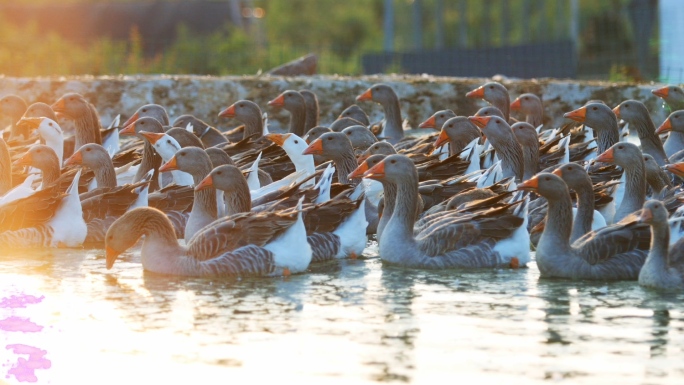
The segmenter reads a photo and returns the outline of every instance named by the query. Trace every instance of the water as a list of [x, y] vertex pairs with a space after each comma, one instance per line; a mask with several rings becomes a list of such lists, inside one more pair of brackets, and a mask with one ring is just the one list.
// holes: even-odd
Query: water
[[196, 383], [200, 384], [271, 380], [306, 383], [444, 383], [446, 379], [462, 379], [488, 383], [527, 384], [561, 382], [576, 384], [684, 384], [684, 315], [682, 307], [683, 294], [664, 295], [644, 290], [634, 282], [608, 284], [539, 279], [536, 265], [526, 269], [467, 272], [451, 271], [418, 271], [384, 266], [378, 258], [338, 261], [312, 267], [311, 272], [286, 278], [227, 280], [177, 278], [144, 273], [135, 254], [126, 253], [108, 272], [102, 251], [55, 250], [0, 256], [0, 381], [12, 384], [35, 380], [41, 384]]

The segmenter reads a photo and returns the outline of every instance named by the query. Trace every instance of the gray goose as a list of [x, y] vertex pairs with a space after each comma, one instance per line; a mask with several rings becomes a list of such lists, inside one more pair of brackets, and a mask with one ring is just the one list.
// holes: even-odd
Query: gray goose
[[40, 170], [42, 174], [42, 186], [47, 186], [52, 184], [58, 180], [61, 175], [60, 163], [57, 155], [51, 147], [44, 145], [37, 144], [28, 149], [28, 151], [13, 163], [16, 166], [29, 166], [34, 167]]
[[526, 122], [532, 125], [535, 129], [539, 126], [543, 124], [543, 105], [539, 97], [530, 93], [524, 93], [514, 100], [510, 105], [510, 109], [513, 111], [521, 111], [526, 117]]
[[16, 124], [23, 115], [27, 109], [27, 104], [24, 99], [17, 95], [6, 95], [0, 99], [0, 115], [5, 115], [11, 120], [10, 127], [10, 134], [8, 140], [11, 141], [21, 139], [28, 139], [30, 134]]
[[319, 122], [319, 106], [318, 99], [316, 95], [312, 90], [303, 89], [298, 91], [304, 99], [306, 106], [306, 118], [304, 127], [305, 127], [304, 131], [307, 131], [314, 127], [318, 126]]
[[360, 125], [356, 125], [345, 128], [342, 132], [343, 134], [347, 135], [351, 142], [356, 155], [358, 155], [362, 153], [375, 143], [379, 141], [377, 139], [369, 129]]
[[506, 122], [510, 121], [510, 97], [507, 89], [501, 84], [497, 82], [489, 82], [467, 93], [465, 97], [483, 99], [501, 111]]
[[580, 122], [590, 127], [596, 132], [597, 146], [597, 150], [599, 154], [604, 152], [613, 145], [619, 141], [619, 132], [617, 118], [615, 114], [609, 107], [602, 103], [596, 102], [592, 102], [580, 108], [564, 114], [565, 118]]
[[652, 156], [647, 154], [643, 154], [644, 163], [645, 167], [647, 183], [651, 188], [653, 193], [657, 193], [662, 191], [664, 189], [673, 187], [671, 180], [667, 174], [657, 163]]
[[639, 285], [659, 290], [682, 290], [684, 286], [684, 239], [681, 239], [669, 248], [670, 236], [670, 230], [668, 222], [668, 212], [662, 202], [655, 200], [650, 200], [645, 203], [638, 221], [651, 225], [651, 241], [650, 250], [638, 277]]
[[445, 143], [449, 142], [449, 154], [452, 155], [460, 154], [467, 145], [475, 139], [481, 137], [482, 135], [479, 129], [467, 117], [460, 116], [447, 119], [441, 127], [440, 135], [434, 145], [436, 149]]
[[[160, 167], [159, 172], [178, 170], [183, 171], [192, 175], [195, 185], [198, 185], [212, 170], [210, 158], [203, 149], [196, 147], [187, 147], [180, 150], [167, 162]], [[184, 237], [185, 241], [189, 242], [192, 237], [205, 226], [217, 219], [217, 209], [216, 194], [213, 188], [199, 191], [195, 191], [192, 209], [185, 228]]]
[[330, 128], [322, 126], [317, 126], [312, 128], [308, 131], [303, 139], [308, 143], [310, 143], [324, 134], [332, 131]]
[[661, 98], [670, 106], [672, 110], [679, 110], [684, 109], [684, 92], [679, 86], [665, 86], [658, 89], [652, 90], [653, 94]]
[[172, 223], [161, 211], [151, 208], [137, 208], [125, 214], [114, 223], [107, 232], [106, 241], [106, 267], [111, 270], [118, 255], [130, 248], [144, 235], [145, 237], [141, 251], [141, 262], [145, 270], [168, 275], [212, 277], [263, 276], [278, 276], [301, 272], [307, 268], [311, 260], [311, 250], [306, 240], [305, 232], [300, 213], [247, 215], [240, 215], [219, 220], [203, 228], [185, 246], [181, 246], [176, 239]]
[[268, 102], [268, 105], [279, 108], [283, 108], [290, 112], [290, 117], [289, 132], [298, 136], [303, 137], [307, 130], [305, 125], [306, 121], [306, 115], [307, 109], [305, 99], [299, 92], [292, 90], [286, 90], [274, 99]]
[[539, 142], [537, 133], [532, 124], [525, 122], [519, 122], [512, 125], [511, 128], [517, 140], [520, 144], [523, 150], [524, 168], [524, 172], [523, 181], [532, 178], [539, 170], [540, 161], [539, 160]]
[[651, 155], [656, 161], [658, 165], [662, 166], [668, 163], [668, 157], [663, 147], [663, 144], [656, 133], [656, 128], [651, 118], [648, 110], [644, 104], [635, 100], [626, 100], [613, 109], [617, 118], [625, 121], [629, 124], [630, 128], [636, 130], [641, 143], [641, 148], [643, 153]]
[[671, 113], [665, 121], [660, 125], [656, 131], [656, 134], [660, 134], [670, 132], [668, 137], [663, 146], [665, 151], [671, 162], [675, 163], [684, 160], [684, 153], [681, 151], [684, 150], [684, 110], [680, 110]]
[[67, 93], [55, 102], [51, 107], [55, 113], [61, 114], [74, 121], [76, 131], [74, 148], [77, 149], [88, 143], [102, 144], [101, 133], [100, 134], [101, 126], [99, 116], [95, 107], [86, 100], [82, 95], [75, 93]]
[[184, 129], [190, 124], [192, 127], [193, 132], [201, 141], [203, 145], [202, 147], [206, 148], [222, 144], [228, 142], [227, 138], [222, 135], [220, 131], [194, 116], [186, 114], [178, 117], [173, 123], [173, 127]]
[[163, 106], [156, 104], [148, 104], [140, 107], [136, 111], [133, 115], [122, 124], [122, 127], [125, 127], [131, 124], [137, 120], [146, 117], [150, 117], [154, 118], [161, 123], [164, 129], [165, 130], [170, 128], [170, 122], [167, 111]]
[[[155, 191], [159, 189], [158, 177], [159, 167], [162, 162], [162, 158], [155, 150], [152, 143], [146, 140], [143, 140], [143, 156], [139, 167], [133, 180], [135, 182], [142, 180], [150, 170], [155, 170], [149, 187], [151, 192]], [[155, 118], [151, 117], [141, 117], [131, 121], [132, 117], [129, 124], [125, 126], [119, 133], [121, 136], [134, 135], [141, 139], [144, 139], [140, 133], [142, 131], [153, 133], [164, 133], [164, 129], [161, 122]], [[139, 114], [137, 112], [134, 117]]]
[[[360, 207], [362, 199], [356, 202], [346, 199], [337, 198], [317, 205], [308, 204], [302, 208], [307, 236], [307, 240], [312, 250], [312, 262], [316, 262], [347, 257], [355, 258], [361, 254], [366, 244], [366, 224], [364, 208]], [[240, 213], [248, 213], [252, 210], [249, 189], [246, 181], [240, 170], [233, 166], [226, 165], [215, 168], [195, 189], [199, 190], [211, 187], [223, 191], [225, 196], [229, 196], [231, 200], [227, 203], [226, 210], [230, 215]]]
[[429, 118], [420, 124], [418, 127], [424, 129], [428, 128], [432, 128], [437, 130], [441, 130], [446, 121], [457, 116], [452, 110], [441, 110], [436, 112]]
[[342, 112], [337, 119], [349, 118], [354, 120], [358, 122], [362, 125], [368, 127], [370, 126], [370, 121], [367, 115], [363, 109], [357, 105], [353, 104], [342, 111]]
[[394, 145], [404, 138], [404, 132], [402, 124], [401, 114], [398, 96], [390, 86], [379, 83], [372, 86], [355, 99], [359, 101], [372, 101], [381, 104], [384, 110], [385, 119], [382, 125], [382, 130], [378, 137], [385, 140]]
[[233, 118], [243, 123], [244, 125], [242, 141], [249, 138], [260, 139], [264, 133], [264, 123], [261, 110], [257, 104], [248, 100], [239, 100], [220, 112], [218, 117]]
[[408, 267], [432, 269], [459, 268], [479, 268], [523, 265], [529, 258], [529, 240], [520, 242], [513, 247], [509, 246], [504, 248], [497, 247], [499, 243], [514, 234], [523, 224], [523, 218], [507, 213], [507, 208], [499, 209], [481, 214], [472, 214], [452, 217], [446, 216], [439, 222], [427, 227], [414, 237], [413, 227], [416, 220], [415, 207], [418, 196], [418, 173], [412, 161], [404, 155], [397, 154], [389, 156], [364, 173], [364, 177], [396, 184], [397, 194], [394, 211], [382, 233], [379, 243], [380, 258], [385, 262]]
[[45, 117], [50, 119], [54, 121], [58, 121], [56, 115], [52, 108], [47, 103], [37, 102], [30, 105], [26, 110], [26, 111], [22, 117], [25, 118], [41, 118]]
[[524, 159], [522, 149], [519, 142], [517, 141], [509, 124], [502, 118], [487, 116], [472, 116], [467, 118], [483, 131], [483, 133], [489, 140], [501, 160], [501, 165], [504, 178], [515, 177], [517, 181], [522, 179], [524, 172]]
[[549, 173], [540, 173], [533, 178], [518, 185], [518, 189], [534, 191], [548, 200], [548, 208], [544, 230], [536, 249], [536, 261], [542, 277], [597, 280], [636, 280], [647, 253], [648, 236], [644, 231], [644, 226], [634, 222], [612, 225], [586, 235], [573, 243], [570, 242], [572, 227], [572, 203], [567, 186], [560, 177]]
[[331, 160], [334, 162], [339, 183], [357, 185], [359, 181], [352, 181], [347, 177], [358, 165], [351, 142], [348, 136], [342, 133], [332, 132], [323, 135], [319, 138], [315, 140], [304, 150], [303, 154], [319, 155], [323, 156], [326, 160]]
[[613, 163], [622, 167], [626, 175], [625, 181], [626, 181], [624, 196], [612, 219], [606, 218], [607, 222], [616, 223], [631, 214], [641, 209], [645, 200], [647, 184], [646, 179], [645, 167], [642, 153], [636, 145], [626, 142], [621, 142], [614, 145], [599, 155], [596, 159], [597, 162]]

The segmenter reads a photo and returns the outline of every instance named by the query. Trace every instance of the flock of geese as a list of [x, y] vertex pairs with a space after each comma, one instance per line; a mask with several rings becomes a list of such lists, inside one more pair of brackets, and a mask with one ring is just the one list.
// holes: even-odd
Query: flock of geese
[[[438, 111], [418, 126], [438, 132], [414, 137], [405, 136], [398, 95], [389, 85], [375, 84], [356, 98], [358, 102], [376, 102], [384, 108], [384, 120], [372, 123], [363, 109], [353, 104], [328, 126], [319, 125], [318, 97], [310, 90], [287, 90], [268, 103], [271, 108], [283, 108], [291, 113], [288, 133], [269, 133], [267, 115], [252, 101], [241, 99], [220, 112], [219, 117], [243, 124], [225, 133], [192, 115], [183, 115], [171, 122], [163, 105], [143, 105], [122, 125], [118, 117], [105, 129], [94, 106], [79, 94], [69, 92], [52, 104], [28, 103], [13, 94], [0, 98], [0, 113], [13, 122], [0, 140], [0, 250], [40, 247], [105, 248], [107, 269], [111, 269], [118, 256], [141, 241], [142, 268], [157, 273], [190, 276], [280, 276], [305, 272], [311, 263], [361, 256], [370, 236], [377, 238], [380, 258], [386, 263], [422, 269], [519, 268], [530, 263], [532, 244], [541, 277], [599, 280], [638, 280], [641, 285], [664, 290], [684, 289], [684, 192], [684, 109], [684, 91], [675, 85], [653, 90], [674, 112], [657, 128], [643, 102], [628, 99], [612, 109], [601, 101], [592, 101], [564, 115], [568, 123], [558, 128], [543, 128], [544, 107], [539, 97], [525, 92], [512, 102], [506, 87], [491, 81], [465, 95], [491, 103], [471, 116], [460, 116], [451, 110]], [[511, 111], [519, 112], [520, 122], [510, 116]], [[66, 133], [60, 125], [74, 128]]]

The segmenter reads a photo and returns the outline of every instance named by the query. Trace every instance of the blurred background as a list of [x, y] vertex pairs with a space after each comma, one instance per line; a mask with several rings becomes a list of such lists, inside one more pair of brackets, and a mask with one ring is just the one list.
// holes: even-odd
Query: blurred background
[[44, 0], [0, 0], [0, 73], [8, 76], [149, 74], [255, 74], [308, 54], [316, 54], [315, 73], [350, 75], [377, 73], [403, 73], [464, 76], [550, 77], [620, 81], [684, 81], [684, 45], [679, 40], [684, 34], [684, 0], [253, 0], [191, 1], [70, 0], [57, 2]]

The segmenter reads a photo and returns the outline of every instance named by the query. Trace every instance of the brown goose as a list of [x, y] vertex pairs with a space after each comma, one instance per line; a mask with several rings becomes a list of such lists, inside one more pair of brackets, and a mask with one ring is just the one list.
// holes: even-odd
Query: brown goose
[[612, 219], [606, 218], [609, 223], [617, 223], [630, 214], [631, 214], [642, 208], [645, 200], [647, 183], [646, 182], [645, 166], [642, 153], [636, 145], [626, 142], [621, 142], [614, 145], [596, 158], [597, 162], [613, 163], [623, 167], [625, 174], [625, 187], [624, 196]]
[[74, 121], [76, 132], [75, 148], [77, 149], [88, 143], [102, 144], [101, 133], [100, 135], [101, 126], [99, 116], [95, 107], [86, 100], [82, 95], [75, 93], [67, 93], [55, 102], [51, 107], [55, 113], [61, 114]]
[[663, 146], [666, 153], [672, 162], [680, 162], [682, 157], [680, 151], [684, 150], [684, 111], [676, 111], [671, 113], [665, 121], [660, 125], [656, 131], [656, 134], [660, 134], [670, 132], [668, 137]]
[[299, 92], [292, 90], [287, 90], [274, 99], [268, 102], [268, 105], [279, 108], [283, 108], [290, 112], [290, 119], [289, 132], [298, 136], [303, 137], [307, 130], [305, 125], [306, 121], [306, 103], [304, 97]]
[[571, 244], [570, 239], [572, 228], [572, 204], [567, 186], [560, 177], [549, 173], [540, 173], [533, 178], [518, 185], [518, 189], [533, 191], [546, 198], [548, 202], [545, 227], [536, 249], [536, 261], [542, 277], [599, 280], [635, 280], [646, 257], [648, 235], [644, 233], [644, 226], [634, 222], [612, 225], [594, 233], [590, 233]]
[[211, 276], [216, 277], [288, 275], [304, 271], [311, 261], [311, 250], [307, 242], [301, 216], [298, 212], [283, 214], [240, 215], [219, 220], [204, 228], [185, 246], [181, 246], [176, 239], [172, 224], [162, 212], [151, 208], [137, 208], [125, 214], [114, 223], [108, 231], [106, 239], [106, 252], [107, 268], [111, 269], [118, 255], [130, 248], [144, 235], [145, 237], [141, 252], [141, 262], [145, 270], [163, 274], [186, 276]]
[[342, 112], [337, 119], [349, 118], [354, 120], [358, 122], [362, 125], [367, 127], [370, 126], [370, 121], [365, 111], [355, 104], [353, 104], [342, 111]]
[[543, 107], [540, 97], [530, 93], [525, 93], [516, 98], [510, 105], [510, 110], [517, 111], [521, 111], [526, 117], [526, 122], [532, 125], [535, 129], [539, 126], [543, 124]]
[[384, 110], [385, 119], [382, 125], [382, 130], [378, 137], [386, 140], [392, 144], [395, 144], [404, 138], [404, 132], [402, 124], [401, 114], [398, 96], [390, 86], [379, 83], [372, 86], [355, 99], [359, 101], [372, 101], [381, 104]]
[[649, 254], [639, 274], [638, 279], [639, 285], [660, 290], [682, 290], [684, 285], [684, 242], [682, 238], [669, 248], [670, 236], [670, 230], [668, 222], [668, 212], [662, 202], [655, 200], [649, 200], [644, 205], [639, 221], [650, 225], [652, 234]]
[[239, 100], [219, 113], [218, 117], [234, 118], [244, 124], [243, 140], [250, 138], [260, 138], [264, 133], [264, 123], [261, 110], [257, 104], [251, 101], [245, 100]]
[[618, 119], [622, 119], [628, 123], [631, 129], [635, 129], [638, 134], [641, 144], [641, 148], [644, 153], [652, 156], [661, 167], [668, 162], [668, 158], [664, 149], [663, 144], [656, 133], [656, 128], [651, 118], [648, 110], [644, 104], [635, 100], [628, 100], [623, 102], [613, 109], [613, 111]]
[[[195, 147], [188, 147], [180, 150], [167, 162], [158, 170], [161, 172], [177, 170], [183, 171], [192, 175], [195, 185], [198, 185], [212, 170], [210, 158], [203, 149]], [[185, 228], [184, 238], [187, 243], [202, 228], [217, 219], [217, 209], [216, 194], [213, 188], [194, 192], [194, 200], [191, 213]]]
[[8, 140], [11, 141], [21, 139], [29, 139], [29, 132], [22, 131], [21, 127], [18, 127], [16, 124], [23, 115], [27, 109], [27, 104], [24, 99], [16, 95], [8, 95], [0, 98], [0, 115], [8, 116], [11, 121], [10, 128], [10, 134]]
[[676, 86], [665, 86], [658, 89], [652, 90], [653, 94], [661, 98], [671, 107], [673, 111], [678, 110], [684, 109], [684, 91], [680, 87]]
[[536, 130], [530, 123], [524, 122], [519, 122], [514, 124], [511, 128], [517, 140], [520, 144], [523, 150], [524, 166], [524, 173], [523, 180], [531, 179], [539, 170], [539, 142]]
[[30, 105], [26, 110], [26, 111], [22, 117], [25, 118], [41, 118], [45, 117], [55, 121], [57, 120], [56, 114], [48, 104], [40, 102], [37, 102]]
[[498, 82], [489, 82], [467, 93], [465, 97], [483, 99], [491, 104], [502, 112], [503, 116], [506, 121], [510, 121], [510, 97], [506, 88]]
[[468, 119], [481, 129], [494, 148], [502, 163], [503, 178], [514, 177], [518, 180], [521, 180], [524, 174], [524, 160], [522, 148], [516, 139], [511, 128], [505, 120], [497, 117], [483, 116], [471, 116]]
[[173, 123], [173, 127], [181, 128], [183, 129], [187, 128], [189, 124], [192, 125], [193, 132], [201, 141], [203, 145], [202, 147], [206, 148], [228, 142], [228, 140], [222, 135], [220, 131], [201, 120], [192, 115], [180, 115]]
[[[149, 187], [152, 192], [159, 189], [158, 179], [158, 169], [162, 162], [162, 158], [155, 150], [152, 143], [144, 139], [143, 156], [140, 165], [133, 180], [135, 182], [139, 181], [151, 170], [155, 170]], [[157, 133], [164, 133], [164, 129], [160, 121], [151, 117], [142, 117], [131, 122], [122, 129], [119, 134], [123, 136], [130, 135], [135, 135], [141, 139], [144, 137], [139, 133], [142, 131]]]
[[51, 147], [37, 144], [31, 147], [27, 153], [13, 163], [14, 165], [21, 166], [31, 166], [40, 170], [42, 174], [42, 185], [47, 186], [52, 185], [61, 175], [60, 163], [57, 155]]
[[617, 118], [615, 114], [609, 107], [602, 103], [594, 102], [586, 105], [576, 110], [564, 114], [565, 118], [580, 122], [590, 127], [596, 132], [598, 153], [602, 153], [619, 141], [619, 132]]
[[299, 91], [305, 101], [306, 107], [306, 111], [305, 132], [309, 130], [314, 127], [318, 126], [319, 122], [319, 106], [318, 99], [316, 95], [312, 90], [303, 89]]
[[529, 239], [513, 247], [509, 245], [505, 250], [499, 247], [499, 242], [513, 235], [523, 224], [523, 218], [506, 213], [507, 209], [503, 209], [497, 212], [450, 217], [445, 217], [437, 223], [423, 230], [415, 237], [412, 229], [416, 219], [415, 206], [418, 195], [418, 178], [417, 171], [412, 161], [405, 156], [397, 154], [389, 156], [364, 173], [364, 177], [396, 184], [397, 193], [394, 211], [382, 233], [379, 243], [380, 256], [384, 262], [410, 267], [434, 269], [455, 268], [476, 268], [510, 266], [529, 259]]

